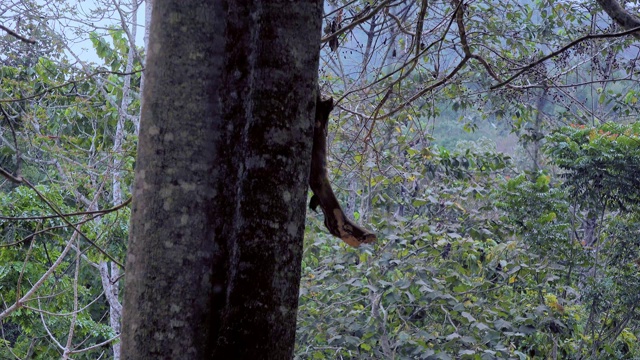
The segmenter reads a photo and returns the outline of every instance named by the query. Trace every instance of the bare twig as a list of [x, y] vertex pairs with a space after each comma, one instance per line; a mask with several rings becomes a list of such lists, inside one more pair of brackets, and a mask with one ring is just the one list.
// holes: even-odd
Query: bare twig
[[496, 85], [491, 86], [490, 90], [493, 90], [504, 86], [510, 83], [524, 73], [534, 67], [545, 61], [558, 55], [576, 45], [587, 40], [595, 39], [612, 38], [626, 36], [634, 33], [640, 31], [640, 26], [632, 29], [616, 33], [600, 34], [590, 34], [572, 41], [568, 44], [557, 50], [523, 67], [512, 76]]
[[73, 299], [73, 310], [69, 327], [69, 332], [67, 336], [67, 341], [65, 346], [63, 355], [63, 359], [69, 359], [69, 352], [72, 346], [73, 342], [73, 338], [75, 333], [75, 329], [77, 320], [78, 310], [78, 279], [80, 268], [80, 258], [79, 243], [76, 253], [75, 269], [73, 285], [74, 294]]
[[144, 67], [143, 69], [132, 71], [128, 73], [103, 70], [99, 70], [80, 78], [72, 80], [46, 89], [42, 91], [32, 95], [26, 97], [5, 99], [0, 99], [0, 103], [7, 103], [16, 102], [33, 99], [37, 98], [46, 94], [52, 91], [69, 85], [78, 83], [89, 79], [97, 75], [102, 74], [111, 74], [124, 76], [139, 73], [144, 71]]
[[0, 28], [9, 34], [26, 43], [33, 44], [37, 43], [36, 42], [35, 40], [24, 37], [15, 32], [8, 28], [0, 24]]
[[1, 167], [0, 168], [0, 174], [12, 182], [18, 184], [22, 183], [22, 178], [17, 176], [12, 175], [11, 173]]
[[131, 203], [132, 198], [131, 197], [124, 202], [118, 205], [108, 209], [97, 210], [93, 211], [88, 211], [69, 213], [64, 213], [52, 215], [48, 215], [27, 217], [14, 217], [0, 216], [0, 220], [20, 221], [33, 220], [39, 220], [55, 218], [64, 217], [76, 216], [83, 215], [92, 215], [96, 214], [100, 215], [105, 214], [119, 210]]
[[118, 261], [112, 256], [99, 246], [85, 234], [77, 227], [73, 225], [69, 219], [63, 216], [61, 212], [32, 184], [26, 179], [22, 179], [24, 183], [30, 187], [54, 212], [58, 214], [60, 218], [79, 234], [88, 242], [93, 246], [100, 252], [112, 261], [117, 264], [124, 269], [124, 265]]
[[337, 31], [331, 34], [326, 36], [321, 39], [321, 43], [325, 43], [334, 39], [342, 34], [347, 32], [354, 28], [358, 25], [366, 21], [375, 15], [385, 7], [389, 5], [393, 1], [389, 0], [385, 0], [387, 1], [382, 1], [379, 5], [369, 11], [369, 13], [353, 21], [344, 27]]
[[120, 334], [117, 335], [105, 341], [88, 347], [83, 349], [73, 350], [68, 352], [69, 355], [78, 354], [96, 349], [106, 345], [116, 340], [120, 337]]

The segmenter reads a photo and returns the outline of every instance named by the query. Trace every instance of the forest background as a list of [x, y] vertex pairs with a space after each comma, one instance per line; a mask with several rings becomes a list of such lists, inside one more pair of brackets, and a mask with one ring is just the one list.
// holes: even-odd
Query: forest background
[[[327, 234], [321, 215], [308, 212], [296, 334], [296, 359], [374, 358], [379, 359], [568, 359], [640, 358], [640, 276], [640, 176], [638, 56], [636, 2], [594, 1], [423, 1], [325, 1], [324, 30], [319, 73], [321, 93], [337, 103], [329, 122], [329, 165], [331, 181], [349, 217], [377, 233], [378, 243], [353, 249]], [[148, 22], [138, 23], [140, 12], [151, 18], [151, 4], [134, 1], [81, 2], [12, 0], [0, 3], [0, 174], [0, 295], [3, 301], [0, 358], [120, 359], [123, 271], [129, 225], [131, 191], [144, 78], [145, 45], [135, 40], [148, 31]]]

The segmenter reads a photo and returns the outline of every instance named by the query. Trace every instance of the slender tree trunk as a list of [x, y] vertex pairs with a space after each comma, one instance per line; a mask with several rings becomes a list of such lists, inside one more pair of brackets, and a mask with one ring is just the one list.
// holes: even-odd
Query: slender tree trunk
[[[116, 125], [116, 131], [114, 135], [112, 171], [112, 202], [114, 206], [121, 204], [123, 200], [122, 187], [122, 149], [125, 136], [125, 123], [129, 115], [127, 111], [130, 101], [131, 79], [131, 73], [134, 64], [135, 44], [135, 39], [137, 31], [137, 7], [136, 0], [132, 0], [132, 9], [130, 27], [128, 33], [130, 36], [129, 49], [127, 57], [127, 62], [125, 66], [125, 73], [130, 74], [123, 77], [122, 99], [118, 111], [118, 117]], [[101, 262], [99, 266], [101, 278], [106, 299], [109, 305], [109, 323], [115, 334], [121, 334], [121, 329], [122, 305], [119, 298], [120, 274], [120, 270], [116, 264], [112, 262]], [[115, 341], [111, 344], [113, 352], [113, 360], [121, 360], [121, 342]], [[120, 9], [121, 22], [124, 28], [129, 25], [124, 10]]]
[[322, 0], [294, 2], [279, 0], [243, 2], [212, 0], [168, 0], [154, 3], [147, 63], [127, 263], [122, 341], [123, 359], [289, 359], [293, 353], [301, 256], [316, 95], [322, 4]]
[[[145, 21], [144, 28], [145, 30], [143, 38], [144, 42], [145, 54], [148, 53], [149, 45], [149, 36], [151, 25], [151, 21], [153, 9], [154, 0], [145, 0]], [[145, 80], [146, 77], [144, 71], [141, 75], [140, 84], [140, 94], [144, 94]], [[139, 120], [135, 122], [135, 133], [138, 134], [139, 132], [140, 122]], [[142, 108], [144, 105], [144, 97], [140, 96], [140, 107]], [[143, 59], [144, 63], [143, 66], [147, 65], [146, 64], [146, 60]]]
[[[635, 28], [640, 27], [640, 18], [634, 14], [628, 11], [622, 6], [618, 0], [597, 0], [597, 2], [610, 17], [617, 23], [625, 29], [629, 30]], [[634, 33], [635, 38], [640, 38], [640, 33]]]
[[[99, 265], [99, 269], [105, 295], [106, 298], [109, 305], [109, 323], [115, 334], [121, 334], [121, 328], [122, 306], [119, 300], [119, 286], [120, 270], [117, 264], [110, 262], [101, 262]], [[115, 341], [111, 344], [113, 351], [113, 360], [117, 360], [121, 359], [121, 344], [119, 341]], [[109, 270], [110, 267], [111, 273]]]

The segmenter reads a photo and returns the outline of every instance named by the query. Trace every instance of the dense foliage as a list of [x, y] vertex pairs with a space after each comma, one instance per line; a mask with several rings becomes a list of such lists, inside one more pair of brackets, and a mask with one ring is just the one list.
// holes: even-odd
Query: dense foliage
[[304, 266], [299, 329], [298, 357], [303, 358], [481, 358], [633, 358], [637, 357], [638, 291], [638, 217], [634, 199], [639, 188], [625, 183], [637, 179], [638, 126], [607, 123], [597, 127], [563, 127], [550, 135], [546, 147], [549, 159], [561, 169], [558, 177], [546, 172], [516, 174], [511, 168], [509, 159], [462, 144], [462, 151], [441, 151], [409, 158], [409, 169], [416, 167], [424, 180], [414, 194], [410, 217], [388, 216], [382, 205], [371, 220], [383, 237], [383, 244], [373, 249], [337, 251], [338, 246], [325, 236], [310, 235]]

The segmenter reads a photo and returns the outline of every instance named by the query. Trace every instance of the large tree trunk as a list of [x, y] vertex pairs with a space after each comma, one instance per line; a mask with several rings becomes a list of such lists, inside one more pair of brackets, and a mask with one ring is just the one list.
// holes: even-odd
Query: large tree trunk
[[217, 0], [166, 0], [154, 4], [146, 74], [126, 274], [122, 345], [123, 359], [288, 359], [293, 354], [300, 268], [316, 95], [322, 4], [321, 0], [298, 2], [268, 0], [241, 3]]
[[[617, 23], [625, 29], [628, 30], [635, 28], [640, 27], [640, 18], [624, 9], [624, 7], [616, 0], [597, 0], [598, 3], [609, 16]], [[639, 37], [638, 33], [634, 33], [634, 36]]]

